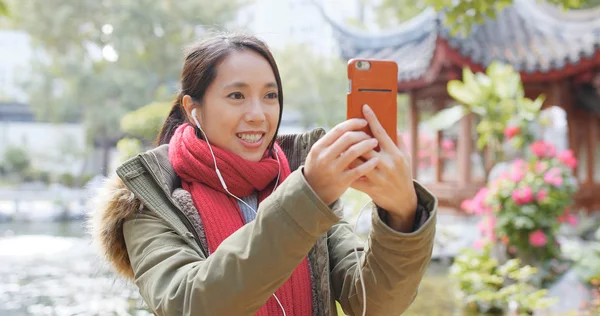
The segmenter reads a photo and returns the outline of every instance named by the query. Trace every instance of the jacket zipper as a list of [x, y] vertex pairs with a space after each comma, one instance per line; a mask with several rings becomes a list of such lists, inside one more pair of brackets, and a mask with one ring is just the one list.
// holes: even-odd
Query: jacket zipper
[[[164, 192], [170, 202], [175, 209], [177, 209], [176, 214], [182, 221], [184, 225], [193, 236], [200, 250], [207, 256], [202, 247], [199, 236], [190, 221], [188, 217], [180, 210], [179, 206], [175, 203], [170, 195], [166, 192]], [[158, 184], [164, 189], [163, 184], [152, 169], [144, 156], [140, 155], [142, 162], [147, 169], [154, 180]], [[160, 162], [156, 162], [158, 163], [157, 167], [160, 168]]]

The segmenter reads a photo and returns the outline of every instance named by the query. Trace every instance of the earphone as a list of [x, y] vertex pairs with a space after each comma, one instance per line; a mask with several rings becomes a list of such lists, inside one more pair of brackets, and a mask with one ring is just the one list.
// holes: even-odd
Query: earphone
[[[196, 125], [202, 133], [211, 153], [213, 160], [216, 173], [219, 179], [224, 190], [231, 196], [248, 207], [250, 209], [257, 215], [257, 211], [243, 200], [231, 193], [228, 189], [224, 179], [222, 176], [217, 164], [216, 158], [213, 151], [209, 141], [198, 120], [196, 114], [196, 107], [191, 111], [191, 115]], [[273, 193], [277, 187], [280, 178], [281, 170], [281, 164], [278, 155], [277, 149], [274, 146], [274, 151], [276, 159], [278, 163], [278, 173], [274, 187]], [[273, 292], [273, 296], [276, 300], [280, 307], [282, 311], [284, 316], [287, 316], [284, 308], [278, 297]]]

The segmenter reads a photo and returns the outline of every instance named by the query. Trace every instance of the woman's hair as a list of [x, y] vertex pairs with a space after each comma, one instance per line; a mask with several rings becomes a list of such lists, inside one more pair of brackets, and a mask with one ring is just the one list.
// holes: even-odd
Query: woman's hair
[[216, 77], [217, 67], [222, 60], [232, 52], [250, 50], [261, 55], [269, 62], [274, 74], [278, 88], [278, 99], [280, 106], [280, 110], [277, 128], [274, 138], [269, 146], [271, 149], [279, 129], [283, 108], [283, 96], [281, 79], [277, 65], [270, 51], [264, 42], [253, 36], [233, 34], [220, 34], [215, 36], [202, 40], [188, 47], [185, 54], [185, 60], [181, 75], [181, 89], [164, 124], [163, 125], [156, 141], [157, 145], [168, 144], [176, 129], [182, 124], [188, 121], [182, 102], [183, 96], [188, 95], [202, 104], [207, 89]]

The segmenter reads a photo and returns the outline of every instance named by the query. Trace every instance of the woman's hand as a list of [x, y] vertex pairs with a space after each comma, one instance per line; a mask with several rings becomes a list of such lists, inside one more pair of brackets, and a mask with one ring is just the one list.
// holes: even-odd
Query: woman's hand
[[308, 183], [325, 204], [330, 205], [338, 199], [356, 180], [372, 171], [380, 159], [374, 156], [355, 168], [349, 168], [350, 164], [375, 148], [379, 142], [365, 133], [359, 130], [367, 125], [367, 121], [360, 119], [350, 119], [337, 125], [313, 145], [306, 159], [304, 170], [304, 175]]
[[[386, 132], [369, 106], [365, 105], [363, 109], [363, 113], [374, 136], [379, 141], [380, 151], [369, 151], [363, 157], [370, 161], [375, 158], [379, 158], [376, 168], [370, 168], [366, 176], [358, 179], [352, 183], [351, 187], [368, 194], [375, 204], [389, 212], [388, 225], [397, 231], [408, 232], [412, 229], [417, 205], [417, 197], [413, 182], [412, 175], [410, 157], [403, 145], [399, 134], [397, 138], [398, 144], [395, 144]], [[360, 168], [363, 163], [360, 159], [353, 163], [351, 167]]]

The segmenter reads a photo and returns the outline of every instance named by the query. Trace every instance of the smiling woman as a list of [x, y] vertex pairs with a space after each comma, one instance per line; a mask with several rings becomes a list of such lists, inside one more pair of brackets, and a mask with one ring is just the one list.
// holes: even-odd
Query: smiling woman
[[200, 109], [198, 119], [206, 137], [213, 145], [227, 150], [240, 156], [249, 161], [260, 161], [276, 132], [281, 111], [278, 99], [279, 93], [275, 75], [266, 59], [254, 50], [232, 51], [218, 66], [218, 74], [213, 82], [207, 89], [202, 102], [196, 101], [188, 95], [183, 97], [183, 106], [187, 114], [197, 107]]
[[[125, 162], [97, 195], [91, 225], [93, 236], [116, 271], [135, 282], [144, 300], [156, 315], [337, 315], [335, 300], [349, 315], [397, 315], [407, 309], [413, 301], [431, 255], [435, 230], [437, 199], [411, 178], [409, 160], [401, 145], [393, 142], [368, 106], [363, 109], [365, 118], [343, 121], [326, 134], [322, 128], [297, 135], [277, 135], [283, 110], [282, 85], [277, 66], [266, 45], [253, 36], [223, 35], [209, 38], [191, 46], [186, 55], [181, 78], [181, 90], [158, 137], [158, 147]], [[343, 212], [341, 196], [350, 186], [365, 193], [373, 200], [369, 250], [354, 233], [350, 225], [339, 217]], [[360, 131], [367, 123], [373, 133], [372, 137]]]

